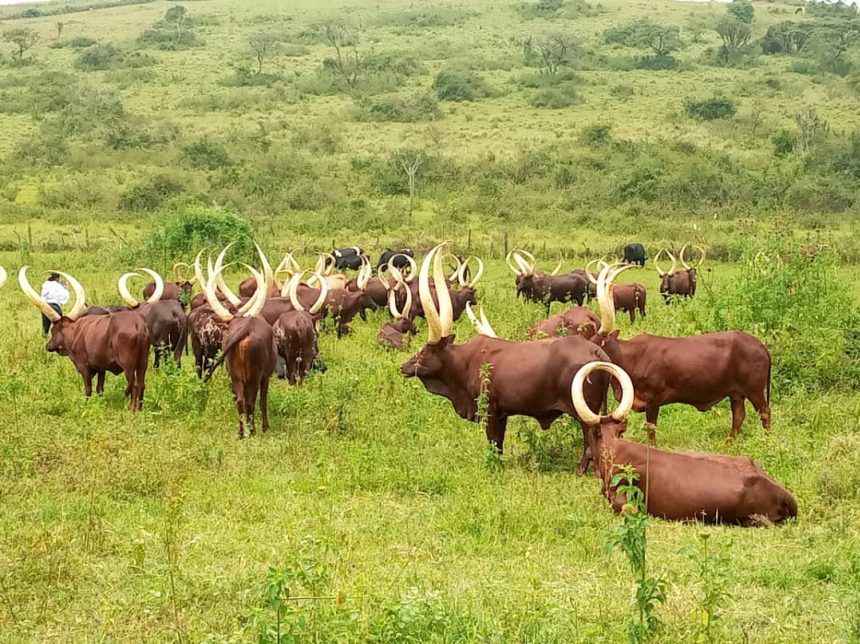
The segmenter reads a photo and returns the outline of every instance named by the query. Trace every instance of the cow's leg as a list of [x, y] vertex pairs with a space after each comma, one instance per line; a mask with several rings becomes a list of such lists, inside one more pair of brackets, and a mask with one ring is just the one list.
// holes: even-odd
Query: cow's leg
[[99, 371], [97, 374], [97, 379], [96, 394], [104, 394], [104, 388], [106, 372], [104, 371]]
[[93, 374], [88, 368], [81, 372], [84, 383], [85, 396], [90, 397], [92, 396], [92, 378]]
[[498, 417], [491, 415], [487, 418], [486, 434], [488, 441], [494, 444], [500, 454], [503, 453], [503, 445], [506, 431], [507, 419], [506, 417]]
[[634, 306], [629, 309], [629, 312], [630, 322], [633, 323], [635, 322], [635, 310], [636, 312], [635, 306]]
[[270, 428], [268, 416], [268, 398], [269, 376], [264, 376], [260, 384], [260, 406], [262, 422], [262, 431], [265, 432]]
[[236, 403], [239, 418], [238, 435], [239, 440], [244, 438], [244, 425], [243, 421], [245, 416], [245, 407], [244, 392], [242, 383], [234, 380], [233, 385], [234, 396]]
[[639, 311], [642, 318], [646, 318], [645, 306], [644, 302], [643, 302], [639, 304]]
[[162, 348], [159, 345], [154, 348], [154, 363], [153, 365], [157, 370], [160, 366]]
[[743, 423], [745, 418], [745, 398], [731, 398], [732, 422], [732, 426], [730, 434], [728, 438], [729, 442], [733, 441], [737, 436], [738, 431]]
[[769, 404], [767, 400], [765, 392], [756, 392], [750, 396], [750, 400], [760, 417], [763, 428], [767, 431], [770, 431], [771, 427], [771, 412]]
[[259, 383], [255, 382], [249, 382], [246, 387], [245, 392], [245, 413], [249, 427], [249, 434], [252, 436], [256, 434], [255, 413], [256, 403], [259, 387]]
[[174, 348], [173, 357], [177, 367], [181, 367], [182, 356], [185, 351], [186, 346], [187, 342], [187, 334], [184, 332], [182, 332]]
[[645, 412], [646, 414], [646, 422], [643, 424], [648, 433], [648, 441], [651, 446], [656, 446], [656, 426], [659, 414], [659, 405], [649, 404], [646, 408]]
[[583, 476], [588, 470], [589, 465], [592, 461], [592, 456], [586, 433], [589, 429], [584, 425], [581, 424], [583, 435], [583, 452], [581, 460], [576, 470], [576, 476]]

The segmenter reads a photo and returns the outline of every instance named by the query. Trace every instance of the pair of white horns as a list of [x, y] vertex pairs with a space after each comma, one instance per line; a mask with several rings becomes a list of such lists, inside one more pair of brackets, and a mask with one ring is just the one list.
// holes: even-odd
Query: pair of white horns
[[604, 371], [615, 377], [619, 381], [622, 391], [622, 398], [618, 406], [609, 416], [614, 420], [620, 422], [625, 420], [632, 408], [634, 399], [634, 388], [630, 377], [620, 366], [604, 361], [595, 361], [583, 365], [577, 372], [571, 384], [571, 395], [575, 411], [584, 424], [591, 425], [598, 425], [602, 420], [601, 416], [590, 409], [584, 397], [584, 385], [591, 373], [598, 371]]

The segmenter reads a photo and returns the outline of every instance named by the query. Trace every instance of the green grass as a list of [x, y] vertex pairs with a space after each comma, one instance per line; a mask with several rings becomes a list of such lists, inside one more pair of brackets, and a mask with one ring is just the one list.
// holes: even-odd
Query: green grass
[[[272, 432], [240, 442], [225, 373], [205, 386], [194, 377], [190, 360], [177, 372], [149, 373], [144, 413], [129, 415], [120, 378], [109, 377], [104, 398], [84, 399], [81, 380], [67, 359], [45, 354], [37, 314], [14, 285], [16, 268], [27, 262], [34, 284], [46, 268], [63, 268], [81, 279], [93, 303], [117, 302], [116, 277], [143, 262], [167, 274], [176, 257], [143, 249], [155, 222], [183, 209], [232, 204], [272, 256], [289, 247], [307, 264], [319, 249], [357, 244], [376, 254], [383, 246], [427, 247], [446, 238], [488, 261], [479, 297], [500, 336], [521, 340], [543, 309], [518, 301], [503, 259], [505, 244], [532, 249], [551, 268], [560, 252], [572, 267], [638, 240], [650, 250], [696, 240], [714, 257], [700, 279], [712, 287], [714, 307], [726, 307], [741, 253], [782, 238], [785, 249], [816, 243], [834, 250], [839, 285], [860, 303], [858, 177], [829, 171], [827, 145], [843, 144], [859, 125], [856, 70], [844, 76], [789, 71], [800, 58], [760, 55], [749, 68], [710, 65], [719, 38], [707, 28], [694, 44], [687, 27], [693, 19], [716, 22], [725, 6], [658, 0], [602, 0], [588, 15], [524, 21], [511, 1], [465, 0], [414, 7], [406, 0], [324, 2], [269, 0], [186, 2], [202, 46], [179, 51], [142, 50], [156, 60], [144, 69], [74, 70], [79, 49], [54, 47], [58, 20], [67, 21], [59, 41], [85, 36], [128, 53], [142, 49], [136, 40], [176, 2], [157, 2], [25, 19], [8, 19], [22, 7], [0, 8], [1, 28], [32, 27], [40, 38], [24, 67], [9, 65], [9, 44], [0, 44], [0, 261], [11, 275], [0, 302], [0, 641], [251, 641], [276, 618], [265, 598], [267, 582], [280, 579], [296, 598], [282, 610], [282, 630], [292, 641], [491, 642], [624, 642], [634, 588], [624, 557], [604, 550], [610, 529], [618, 524], [593, 477], [573, 476], [583, 444], [578, 426], [564, 419], [543, 433], [532, 420], [513, 418], [500, 468], [478, 426], [459, 420], [449, 403], [399, 375], [399, 367], [426, 338], [424, 326], [412, 349], [393, 353], [375, 345], [382, 312], [340, 340], [327, 328], [320, 343], [329, 370], [292, 389], [278, 381], [271, 392]], [[705, 414], [678, 405], [662, 411], [657, 440], [666, 448], [749, 455], [797, 496], [801, 515], [787, 526], [749, 530], [655, 522], [649, 530], [649, 573], [670, 582], [659, 642], [694, 641], [700, 629], [698, 565], [687, 554], [704, 532], [729, 561], [726, 607], [713, 627], [717, 641], [856, 641], [860, 636], [860, 463], [857, 458], [860, 407], [845, 355], [833, 390], [782, 381], [774, 392], [774, 431], [765, 434], [750, 411], [736, 443], [725, 445], [731, 414], [726, 402]], [[440, 102], [438, 118], [407, 123], [367, 121], [354, 98], [318, 73], [331, 48], [306, 35], [314, 24], [334, 15], [360, 24], [364, 53], [414, 57], [413, 75], [374, 77], [365, 90], [374, 102], [403, 106], [426, 94], [442, 69], [470, 69], [492, 90], [470, 102]], [[562, 109], [534, 109], [538, 69], [525, 66], [520, 39], [555, 31], [574, 34], [583, 52], [563, 74], [577, 101]], [[677, 71], [632, 69], [641, 51], [604, 45], [603, 31], [641, 17], [682, 28]], [[31, 108], [42, 89], [61, 96], [70, 79], [39, 88], [46, 72], [67, 72], [82, 86], [62, 129], [69, 150], [58, 166], [20, 160], [35, 136], [51, 135], [55, 117]], [[659, 299], [657, 275], [650, 267], [623, 275], [648, 287], [649, 315], [634, 326], [618, 316], [625, 338], [640, 331], [683, 336], [697, 331], [706, 314], [705, 298], [666, 308]], [[808, 105], [830, 122], [832, 132], [817, 156], [775, 159], [771, 138]], [[264, 65], [267, 86], [233, 87], [236, 65], [253, 66], [246, 38], [259, 30], [284, 35], [285, 47]], [[153, 213], [120, 210], [123, 195], [161, 175], [182, 184], [182, 194]], [[391, 193], [390, 165], [404, 148], [431, 156], [419, 172], [414, 216], [408, 219], [408, 195]], [[734, 119], [710, 123], [686, 117], [684, 102], [726, 95], [739, 107]], [[796, 19], [792, 2], [755, 2], [754, 43], [774, 23]], [[657, 198], [619, 196], [617, 188], [641, 168], [667, 184]], [[124, 114], [117, 122], [87, 116], [85, 100], [98, 90], [121, 98]], [[782, 331], [806, 346], [826, 348], [811, 317], [794, 320]], [[222, 167], [189, 162], [187, 150], [205, 140], [227, 153]], [[595, 126], [610, 126], [609, 141], [586, 143]], [[628, 436], [643, 441], [642, 416], [633, 416]], [[826, 180], [817, 199], [803, 197], [808, 183]], [[834, 358], [823, 350], [806, 372], [814, 373]], [[722, 193], [695, 182], [712, 170]], [[473, 332], [463, 320], [455, 327], [461, 341]], [[809, 311], [829, 299], [809, 297]]]

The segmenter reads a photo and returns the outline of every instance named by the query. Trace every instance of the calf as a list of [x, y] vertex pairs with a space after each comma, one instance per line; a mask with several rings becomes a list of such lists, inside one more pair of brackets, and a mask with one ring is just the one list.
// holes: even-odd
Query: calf
[[[648, 514], [664, 519], [750, 526], [780, 522], [797, 516], [797, 502], [789, 492], [770, 477], [751, 458], [711, 454], [664, 451], [621, 438], [627, 428], [627, 416], [633, 405], [635, 395], [633, 382], [622, 368], [606, 362], [593, 362], [583, 366], [577, 373], [571, 386], [574, 409], [586, 426], [586, 439], [590, 452], [595, 455], [595, 471], [600, 479], [602, 490], [616, 513], [624, 512], [627, 499], [618, 492], [618, 483], [614, 478], [628, 466], [633, 468], [637, 476], [634, 484], [643, 492]], [[609, 372], [620, 384], [622, 392], [620, 405], [609, 416], [600, 416], [592, 411], [583, 394], [583, 388], [591, 375], [600, 371]]]

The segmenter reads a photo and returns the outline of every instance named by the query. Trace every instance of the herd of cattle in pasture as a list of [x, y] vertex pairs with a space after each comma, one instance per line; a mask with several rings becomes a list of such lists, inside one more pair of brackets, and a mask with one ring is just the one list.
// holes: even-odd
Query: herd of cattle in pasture
[[[447, 398], [462, 418], [485, 425], [487, 439], [502, 451], [509, 416], [531, 416], [544, 430], [565, 413], [578, 421], [583, 431], [584, 447], [577, 474], [585, 474], [591, 463], [614, 510], [619, 513], [626, 502], [611, 481], [627, 465], [636, 469], [649, 513], [662, 518], [751, 525], [780, 522], [797, 514], [796, 499], [749, 458], [716, 454], [672, 452], [656, 448], [656, 427], [661, 406], [681, 402], [704, 412], [728, 397], [733, 412], [729, 438], [733, 440], [745, 419], [745, 401], [750, 400], [766, 430], [770, 430], [771, 356], [756, 337], [735, 330], [687, 337], [664, 337], [643, 333], [625, 341], [615, 326], [616, 310], [629, 313], [631, 321], [646, 314], [646, 290], [641, 284], [613, 284], [619, 274], [646, 259], [642, 245], [625, 246], [623, 262], [592, 261], [584, 268], [561, 274], [561, 263], [550, 273], [539, 270], [534, 255], [522, 249], [509, 252], [505, 261], [515, 277], [516, 295], [545, 305], [547, 317], [531, 329], [525, 342], [498, 338], [483, 307], [477, 308], [477, 285], [485, 269], [480, 258], [455, 256], [445, 243], [430, 249], [419, 266], [411, 249], [386, 250], [375, 268], [359, 247], [321, 254], [313, 270], [303, 269], [290, 252], [274, 268], [256, 243], [260, 266], [243, 265], [250, 275], [234, 292], [223, 278], [230, 245], [204, 263], [202, 250], [191, 263], [174, 266], [175, 281], [167, 282], [148, 267], [120, 275], [116, 286], [126, 306], [87, 306], [85, 288], [70, 274], [60, 273], [74, 294], [74, 305], [62, 316], [29, 285], [26, 265], [17, 274], [24, 295], [52, 322], [47, 350], [70, 358], [84, 380], [85, 393], [103, 392], [106, 372], [125, 375], [131, 411], [141, 409], [151, 347], [155, 352], [155, 368], [167, 352], [180, 364], [189, 336], [198, 376], [208, 379], [222, 364], [229, 375], [239, 416], [239, 437], [255, 433], [255, 410], [259, 399], [263, 431], [268, 430], [268, 389], [273, 373], [298, 386], [317, 362], [320, 321], [330, 316], [339, 338], [368, 310], [388, 308], [392, 319], [379, 331], [378, 342], [398, 349], [417, 332], [416, 317], [426, 319], [428, 342], [399, 369], [404, 378], [418, 378], [430, 393]], [[688, 264], [686, 244], [676, 255], [665, 249], [653, 258], [664, 300], [695, 296], [697, 271], [706, 257], [701, 247], [697, 264]], [[645, 412], [648, 445], [624, 439], [629, 411]], [[464, 343], [455, 343], [451, 325], [465, 313], [478, 333]], [[128, 282], [148, 276], [141, 302], [133, 296]], [[610, 390], [619, 404], [608, 416], [594, 411], [607, 408]], [[576, 304], [549, 317], [553, 301]], [[588, 297], [597, 298], [599, 317], [583, 305]], [[672, 265], [666, 272], [657, 263], [664, 252]], [[479, 412], [478, 400], [485, 395], [487, 407]], [[358, 271], [351, 279], [343, 271]]]

